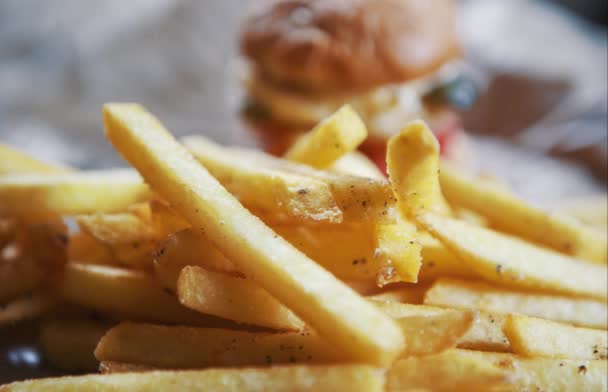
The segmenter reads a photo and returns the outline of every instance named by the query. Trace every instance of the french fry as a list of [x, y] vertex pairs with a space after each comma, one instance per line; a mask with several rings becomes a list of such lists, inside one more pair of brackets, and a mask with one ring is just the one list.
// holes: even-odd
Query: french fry
[[368, 133], [366, 128], [363, 122], [356, 112], [348, 105], [344, 105], [330, 116], [324, 119], [310, 131], [300, 137], [288, 150], [284, 156], [289, 160], [306, 164], [321, 169], [329, 166], [344, 155], [356, 149], [365, 139]]
[[155, 275], [166, 289], [170, 289], [174, 294], [177, 290], [177, 281], [180, 273], [183, 268], [190, 265], [203, 267], [208, 270], [227, 273], [232, 275], [243, 276], [230, 261], [205, 237], [201, 234], [191, 229], [186, 229], [171, 235], [159, 244], [154, 256], [154, 267]]
[[503, 331], [503, 326], [508, 315], [500, 313], [496, 313], [479, 311], [478, 316], [470, 330], [458, 341], [458, 348], [483, 351], [500, 352], [512, 352], [511, 346]]
[[223, 329], [186, 327], [180, 326], [164, 326], [147, 324], [123, 323], [108, 331], [100, 341], [95, 351], [96, 358], [101, 361], [112, 361], [141, 364], [167, 368], [196, 368], [216, 366], [254, 366], [295, 363], [329, 363], [348, 362], [344, 354], [334, 349], [311, 331], [275, 333], [265, 332], [252, 332]]
[[205, 314], [209, 314], [242, 323], [281, 330], [301, 330], [304, 326], [303, 322], [284, 306], [255, 283], [245, 279], [205, 270], [199, 267], [187, 266], [181, 270], [177, 284], [177, 292], [180, 303], [189, 308]]
[[63, 299], [71, 303], [106, 313], [119, 319], [148, 321], [172, 324], [201, 325], [231, 325], [228, 322], [197, 313], [180, 305], [175, 297], [165, 292], [155, 279], [144, 272], [100, 265], [67, 263], [59, 287], [60, 295]]
[[270, 167], [262, 167], [244, 159], [240, 153], [233, 154], [228, 150], [201, 137], [191, 137], [184, 140], [185, 145], [213, 176], [247, 207], [263, 215], [283, 214], [292, 219], [297, 219], [307, 221], [318, 221], [339, 222], [343, 219], [341, 210], [337, 205], [329, 185], [323, 181], [306, 176], [287, 172]]
[[0, 305], [0, 327], [11, 324], [30, 319], [34, 319], [42, 315], [52, 309], [57, 304], [57, 300], [53, 292], [43, 289], [39, 289], [33, 292], [23, 295], [6, 303]]
[[11, 174], [36, 173], [43, 174], [49, 174], [67, 172], [72, 170], [68, 167], [54, 163], [48, 163], [40, 161], [23, 152], [17, 150], [5, 144], [0, 143], [0, 175]]
[[30, 218], [46, 217], [50, 215], [72, 215], [99, 212], [115, 212], [125, 210], [131, 204], [147, 200], [151, 197], [149, 189], [142, 181], [138, 175], [130, 170], [114, 170], [112, 171], [97, 171], [73, 173], [43, 174], [14, 174], [0, 176], [0, 214]]
[[578, 326], [605, 329], [608, 325], [608, 306], [605, 301], [599, 301], [590, 299], [535, 293], [518, 292], [477, 282], [462, 281], [451, 279], [441, 279], [436, 281], [426, 293], [424, 303], [430, 305], [483, 310], [483, 311], [507, 314], [512, 313], [518, 313], [573, 324]]
[[301, 251], [343, 280], [354, 281], [373, 281], [379, 286], [398, 281], [416, 282], [418, 271], [420, 267], [420, 247], [416, 239], [415, 229], [405, 224], [386, 225], [342, 224], [313, 227], [286, 225], [273, 225], [272, 228], [280, 235]]
[[421, 250], [422, 264], [418, 276], [420, 281], [431, 281], [438, 278], [444, 277], [448, 277], [468, 279], [478, 279], [479, 275], [477, 274], [464, 263], [452, 252], [444, 246], [441, 242], [424, 232], [419, 232], [418, 240], [421, 245]]
[[248, 211], [213, 178], [164, 128], [159, 121], [138, 105], [125, 104], [104, 105], [104, 121], [107, 137], [115, 146], [140, 172], [153, 189], [166, 199], [174, 209], [191, 223], [194, 229], [202, 230], [210, 239], [247, 277], [251, 278], [318, 332], [324, 338], [331, 341], [349, 357], [375, 364], [387, 364], [399, 355], [404, 343], [401, 330], [394, 322], [344, 284], [281, 238]]
[[418, 356], [436, 354], [456, 346], [459, 341], [471, 328], [476, 318], [476, 313], [472, 311], [465, 311], [453, 309], [445, 309], [419, 305], [410, 305], [391, 302], [380, 302], [375, 304], [399, 323], [406, 338], [406, 348], [403, 355], [412, 356]]
[[177, 214], [167, 205], [163, 202], [156, 200], [151, 200], [149, 204], [150, 216], [151, 221], [160, 237], [163, 238], [186, 229], [190, 228], [190, 224]]
[[352, 175], [362, 177], [375, 178], [373, 179], [384, 180], [385, 176], [375, 164], [364, 154], [358, 151], [353, 151], [344, 155], [333, 163], [327, 169], [334, 172]]
[[110, 248], [106, 245], [101, 243], [90, 235], [83, 232], [78, 232], [71, 235], [68, 242], [67, 255], [69, 261], [85, 264], [116, 265], [118, 264]]
[[608, 298], [608, 269], [606, 265], [586, 263], [549, 250], [542, 249], [516, 238], [500, 234], [484, 228], [473, 226], [464, 222], [433, 214], [426, 213], [417, 215], [418, 222], [452, 251], [471, 269], [483, 276], [486, 280], [498, 282], [510, 286], [542, 289], [554, 292], [599, 298], [604, 299]]
[[368, 299], [380, 302], [391, 302], [415, 304], [422, 304], [426, 290], [430, 287], [424, 284], [409, 285], [405, 286], [401, 286], [397, 288], [393, 288], [379, 293], [372, 294], [367, 296]]
[[605, 330], [601, 330], [577, 327], [546, 320], [519, 315], [508, 315], [503, 330], [508, 339], [514, 352], [527, 357], [540, 357], [582, 359], [608, 359], [608, 334]]
[[86, 385], [86, 389], [101, 392], [134, 392], [175, 390], [182, 391], [248, 392], [272, 392], [287, 391], [300, 392], [313, 390], [320, 392], [334, 392], [338, 390], [346, 390], [356, 392], [383, 392], [384, 380], [382, 373], [376, 368], [358, 365], [335, 365], [333, 366], [290, 366], [266, 368], [219, 369], [179, 371], [157, 371], [113, 374], [105, 375], [90, 375], [43, 379], [18, 382], [0, 387], [0, 392], [40, 392], [45, 391], [64, 392], [73, 391]]
[[423, 211], [431, 211], [446, 215], [450, 210], [442, 195], [437, 174], [439, 170], [439, 145], [437, 140], [424, 122], [420, 121], [415, 121], [406, 125], [402, 131], [389, 140], [387, 150], [387, 168], [393, 192], [397, 199], [399, 208], [404, 217], [413, 217]]
[[40, 342], [45, 354], [47, 360], [56, 368], [71, 371], [96, 371], [98, 367], [98, 362], [94, 355], [94, 350], [99, 340], [105, 333], [109, 326], [101, 322], [89, 320], [47, 320], [42, 323], [40, 327]]
[[156, 227], [149, 218], [145, 219], [133, 212], [122, 212], [124, 213], [79, 215], [75, 218], [81, 229], [103, 244], [108, 246], [115, 259], [120, 263], [133, 268], [146, 269], [150, 267], [152, 262], [152, 255], [157, 246], [162, 234], [156, 231]]
[[[393, 223], [395, 219], [393, 212], [395, 200], [388, 182], [384, 179], [354, 176], [314, 169], [308, 166], [280, 159], [261, 152], [247, 149], [221, 147], [199, 136], [182, 139], [184, 144], [192, 153], [230, 192], [234, 194], [250, 209], [259, 211], [248, 204], [262, 202], [258, 193], [253, 191], [254, 187], [263, 186], [264, 192], [268, 192], [269, 181], [287, 181], [291, 176], [296, 175], [297, 190], [305, 189], [306, 193], [302, 192], [318, 207], [322, 214], [312, 220], [327, 222], [356, 221]], [[326, 200], [318, 197], [316, 189], [303, 186], [309, 179], [315, 179], [328, 186], [332, 199]], [[262, 210], [262, 216], [268, 216], [268, 210], [276, 214], [278, 205], [274, 204]], [[296, 195], [291, 194], [288, 201], [282, 201], [283, 208], [289, 200], [295, 203]], [[285, 213], [293, 220], [298, 218], [297, 214]], [[311, 219], [300, 219], [310, 223]]]
[[487, 363], [492, 364], [513, 374], [512, 384], [508, 390], [519, 391], [548, 391], [552, 392], [565, 391], [605, 391], [608, 386], [607, 374], [608, 368], [606, 360], [578, 360], [543, 358], [528, 358], [512, 354], [460, 350], [461, 355]]
[[400, 391], [415, 388], [422, 388], [434, 391], [487, 391], [496, 386], [502, 386], [511, 381], [508, 372], [486, 361], [469, 356], [460, 350], [449, 350], [437, 355], [418, 357], [414, 357], [398, 360], [387, 373], [386, 391]]
[[469, 179], [447, 165], [443, 165], [439, 176], [442, 190], [450, 203], [470, 209], [486, 217], [495, 228], [524, 238], [532, 242], [552, 248], [560, 252], [579, 258], [600, 263], [607, 263], [608, 243], [606, 237], [582, 225], [569, 217], [540, 210], [520, 200], [510, 192], [506, 192], [482, 182]]

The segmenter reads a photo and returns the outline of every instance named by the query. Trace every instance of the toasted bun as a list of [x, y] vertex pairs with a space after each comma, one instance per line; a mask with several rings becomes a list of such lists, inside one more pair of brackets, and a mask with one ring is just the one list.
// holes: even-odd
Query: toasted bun
[[448, 61], [460, 56], [460, 49], [456, 35], [454, 2], [450, 0], [277, 0], [264, 3], [253, 11], [242, 27], [240, 43], [242, 52], [252, 61], [258, 71], [274, 83], [312, 92], [363, 90], [390, 83], [398, 83], [430, 73]]

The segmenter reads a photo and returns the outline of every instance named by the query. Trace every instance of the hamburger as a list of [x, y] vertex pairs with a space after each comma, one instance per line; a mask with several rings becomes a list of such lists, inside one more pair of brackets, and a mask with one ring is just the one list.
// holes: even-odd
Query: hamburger
[[259, 3], [244, 21], [240, 35], [240, 49], [247, 62], [242, 78], [246, 93], [244, 112], [249, 123], [257, 130], [266, 149], [280, 155], [302, 131], [306, 131], [347, 102], [361, 115], [371, 135], [361, 148], [380, 166], [384, 165], [386, 140], [410, 120], [422, 118], [428, 122], [439, 140], [444, 157], [457, 162], [466, 161], [469, 155], [466, 140], [458, 113], [471, 104], [475, 94], [471, 83], [465, 76], [461, 50], [456, 31], [456, 11], [454, 1], [448, 0], [276, 0]]

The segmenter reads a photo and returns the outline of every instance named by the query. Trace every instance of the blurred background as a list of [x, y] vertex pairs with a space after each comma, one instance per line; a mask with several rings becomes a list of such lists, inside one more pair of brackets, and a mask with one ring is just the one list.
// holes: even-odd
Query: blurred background
[[[248, 144], [238, 112], [242, 94], [236, 74], [238, 26], [248, 7], [247, 1], [133, 0], [126, 5], [122, 0], [84, 2], [77, 0], [1, 0], [0, 5], [0, 141], [15, 145], [44, 159], [57, 160], [83, 168], [100, 168], [124, 164], [103, 137], [100, 110], [103, 103], [109, 101], [136, 101], [144, 104], [176, 134], [203, 133], [223, 143]], [[460, 30], [467, 61], [478, 77], [479, 98], [464, 118], [465, 128], [475, 135], [476, 159], [487, 170], [505, 178], [524, 197], [539, 204], [605, 191], [607, 149], [607, 2], [603, 0], [569, 0], [549, 1], [517, 0], [461, 0], [460, 4]]]

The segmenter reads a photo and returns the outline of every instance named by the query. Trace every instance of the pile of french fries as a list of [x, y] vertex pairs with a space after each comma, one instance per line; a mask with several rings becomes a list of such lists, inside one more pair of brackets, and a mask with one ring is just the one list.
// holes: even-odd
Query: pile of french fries
[[40, 341], [48, 362], [61, 369], [86, 375], [23, 381], [0, 386], [0, 391], [148, 391], [152, 390], [231, 391], [605, 391], [607, 387], [608, 280], [605, 232], [567, 215], [542, 211], [522, 201], [497, 180], [469, 176], [439, 160], [438, 142], [423, 122], [411, 122], [389, 141], [387, 156], [388, 178], [356, 150], [368, 133], [353, 109], [345, 106], [297, 141], [282, 159], [248, 149], [221, 146], [196, 135], [178, 142], [153, 115], [137, 104], [105, 104], [103, 114], [106, 137], [135, 170], [85, 171], [44, 163], [4, 145], [0, 150], [0, 325], [35, 318], [40, 320]]

